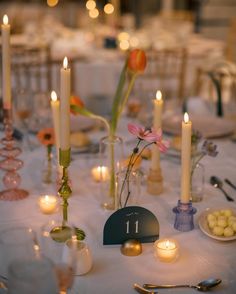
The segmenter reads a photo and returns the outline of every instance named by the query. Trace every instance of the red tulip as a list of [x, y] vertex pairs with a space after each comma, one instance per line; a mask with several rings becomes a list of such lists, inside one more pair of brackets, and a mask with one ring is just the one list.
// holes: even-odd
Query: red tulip
[[[84, 108], [84, 102], [77, 96], [71, 96], [70, 99], [70, 105], [80, 106], [78, 107], [83, 108]], [[71, 109], [70, 108], [70, 112], [75, 115], [77, 113]]]
[[144, 51], [140, 49], [135, 49], [130, 52], [130, 53], [128, 61], [128, 66], [129, 70], [135, 73], [143, 73], [145, 69], [147, 61], [146, 59], [146, 55]]

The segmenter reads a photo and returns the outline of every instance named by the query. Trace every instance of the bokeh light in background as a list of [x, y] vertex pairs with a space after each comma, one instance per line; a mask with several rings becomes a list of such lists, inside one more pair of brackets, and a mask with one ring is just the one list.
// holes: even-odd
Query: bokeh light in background
[[129, 46], [129, 41], [127, 40], [124, 40], [120, 41], [120, 42], [119, 46], [121, 50], [125, 50], [124, 51], [129, 49], [130, 45]]
[[94, 8], [96, 9], [89, 10], [89, 15], [90, 17], [95, 19], [96, 18], [99, 16], [99, 12], [98, 9]]
[[86, 3], [86, 8], [89, 10], [94, 10], [96, 7], [96, 2], [93, 0], [88, 0]]
[[60, 0], [47, 0], [47, 4], [49, 7], [53, 7], [57, 5], [59, 1]]
[[104, 12], [107, 14], [112, 14], [114, 11], [114, 6], [110, 3], [109, 3], [105, 5], [104, 8]]

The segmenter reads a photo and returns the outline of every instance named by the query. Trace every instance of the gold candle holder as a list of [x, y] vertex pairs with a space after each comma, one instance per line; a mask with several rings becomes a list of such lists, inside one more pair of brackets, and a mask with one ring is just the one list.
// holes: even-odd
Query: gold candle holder
[[83, 240], [85, 237], [85, 233], [81, 229], [74, 227], [73, 228], [68, 225], [68, 199], [72, 193], [71, 187], [70, 187], [69, 183], [68, 172], [68, 168], [70, 164], [70, 149], [66, 150], [61, 150], [60, 148], [59, 153], [59, 162], [61, 167], [62, 165], [62, 176], [61, 185], [58, 191], [58, 195], [62, 198], [63, 202], [62, 204], [63, 210], [63, 217], [62, 224], [61, 226], [57, 226], [52, 229], [50, 233], [52, 239], [57, 242], [65, 242], [72, 237], [73, 234], [76, 234], [78, 240]]

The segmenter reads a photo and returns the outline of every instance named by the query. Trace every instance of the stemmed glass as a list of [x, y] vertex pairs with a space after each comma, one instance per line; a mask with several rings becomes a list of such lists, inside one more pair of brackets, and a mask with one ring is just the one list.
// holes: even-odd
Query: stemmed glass
[[54, 220], [50, 220], [41, 227], [40, 234], [40, 242], [42, 254], [53, 262], [56, 274], [58, 279], [59, 285], [60, 293], [67, 293], [67, 290], [71, 288], [73, 283], [73, 279], [76, 267], [76, 254], [77, 242], [76, 230], [74, 226], [65, 222]]
[[1, 277], [7, 277], [2, 280], [8, 289], [8, 294], [15, 294], [19, 293], [30, 294], [34, 293], [37, 294], [45, 293], [56, 294], [58, 293], [58, 282], [52, 263], [47, 259], [41, 256], [40, 251], [35, 232], [31, 228], [25, 227], [11, 227], [0, 232], [0, 253], [1, 257], [0, 270]]
[[23, 89], [20, 89], [14, 98], [14, 106], [15, 110], [16, 118], [18, 121], [25, 138], [25, 143], [27, 143], [27, 147], [31, 150], [32, 147], [29, 136], [29, 122], [32, 115], [33, 105], [32, 98], [29, 91], [27, 91]]

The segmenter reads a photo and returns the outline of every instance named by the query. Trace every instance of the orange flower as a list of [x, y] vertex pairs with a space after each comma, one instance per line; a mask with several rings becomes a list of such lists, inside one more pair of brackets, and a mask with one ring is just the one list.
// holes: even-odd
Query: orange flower
[[147, 60], [146, 59], [146, 55], [144, 51], [139, 49], [135, 49], [131, 51], [128, 60], [128, 69], [133, 72], [136, 73], [143, 73], [146, 67]]
[[37, 137], [40, 142], [41, 143], [46, 146], [50, 145], [54, 145], [55, 143], [55, 137], [53, 128], [43, 128], [45, 129], [41, 129], [37, 134]]
[[[77, 96], [71, 96], [70, 101], [70, 105], [74, 105], [78, 106], [82, 108], [84, 108], [84, 106], [85, 106], [83, 101]], [[71, 108], [70, 111], [70, 112], [75, 115], [78, 113], [74, 112]]]

